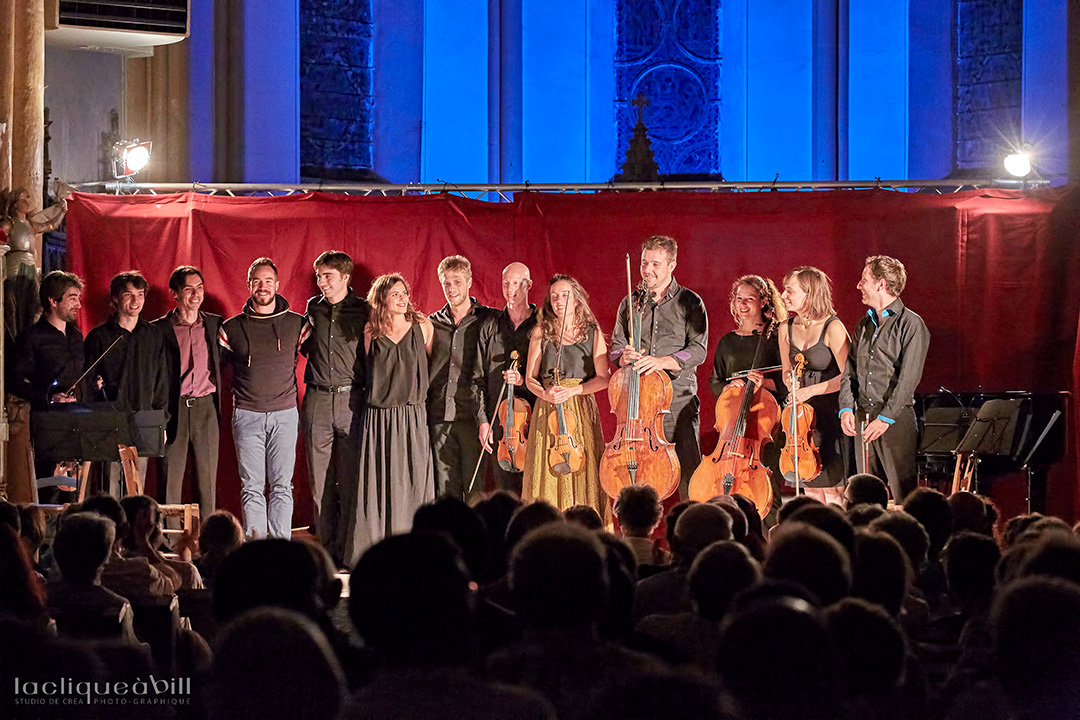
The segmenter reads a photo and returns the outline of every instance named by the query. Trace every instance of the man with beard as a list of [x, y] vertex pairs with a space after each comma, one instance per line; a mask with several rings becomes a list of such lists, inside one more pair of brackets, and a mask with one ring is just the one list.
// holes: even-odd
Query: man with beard
[[[470, 493], [468, 486], [482, 451], [479, 433], [482, 369], [479, 360], [479, 331], [485, 320], [495, 313], [494, 309], [481, 305], [468, 294], [472, 284], [471, 264], [464, 256], [455, 255], [443, 258], [438, 267], [438, 276], [448, 304], [430, 316], [435, 331], [429, 366], [430, 382], [427, 407], [433, 457], [436, 496], [447, 495], [467, 500], [483, 492], [482, 480], [478, 480]], [[477, 478], [485, 477], [482, 466]]]
[[[43, 312], [41, 318], [18, 336], [7, 369], [7, 391], [24, 402], [18, 410], [25, 412], [27, 402], [31, 413], [46, 410], [50, 404], [74, 402], [82, 396], [82, 387], [77, 387], [71, 395], [66, 394], [84, 371], [83, 337], [75, 323], [81, 304], [82, 280], [72, 273], [54, 270], [42, 279], [39, 294]], [[15, 502], [34, 502], [32, 480], [29, 476], [29, 463], [24, 463], [19, 477], [8, 478], [9, 499]], [[36, 464], [37, 477], [47, 477], [53, 475], [53, 462], [40, 459]]]
[[699, 295], [677, 283], [672, 275], [677, 262], [677, 242], [668, 236], [651, 236], [642, 245], [640, 272], [646, 291], [655, 302], [645, 312], [641, 326], [641, 352], [636, 351], [628, 344], [629, 328], [629, 298], [624, 298], [619, 306], [616, 323], [611, 338], [610, 360], [618, 367], [632, 366], [641, 375], [656, 370], [666, 372], [672, 380], [673, 396], [669, 414], [664, 417], [664, 434], [667, 441], [674, 443], [680, 466], [679, 498], [687, 499], [689, 479], [701, 461], [699, 438], [699, 406], [696, 369], [707, 358], [708, 324], [705, 306]]
[[[234, 407], [232, 425], [242, 486], [241, 497], [244, 529], [248, 538], [290, 538], [293, 506], [292, 484], [299, 420], [295, 371], [306, 325], [303, 316], [289, 310], [289, 302], [277, 294], [279, 285], [277, 268], [270, 258], [260, 257], [252, 263], [248, 272], [250, 296], [241, 313], [225, 321], [219, 334], [219, 340], [234, 368]], [[268, 481], [270, 489], [268, 502], [265, 494]]]
[[[505, 384], [515, 385], [515, 397], [520, 397], [532, 405], [535, 398], [523, 385], [523, 372], [528, 355], [530, 333], [536, 324], [536, 306], [529, 302], [528, 294], [532, 284], [529, 267], [519, 262], [513, 262], [505, 268], [502, 274], [502, 286], [506, 307], [490, 316], [480, 329], [480, 365], [484, 378], [481, 388], [484, 393], [483, 401], [480, 405], [480, 439], [487, 451], [495, 452], [488, 438], [492, 425], [504, 422], [505, 418], [495, 416], [496, 409], [503, 398], [500, 393]], [[522, 472], [515, 470], [508, 470], [494, 462], [493, 469], [497, 489], [510, 491], [520, 496], [522, 489]], [[511, 353], [516, 350], [518, 354], [518, 367], [510, 371]], [[523, 452], [519, 462], [524, 463]]]

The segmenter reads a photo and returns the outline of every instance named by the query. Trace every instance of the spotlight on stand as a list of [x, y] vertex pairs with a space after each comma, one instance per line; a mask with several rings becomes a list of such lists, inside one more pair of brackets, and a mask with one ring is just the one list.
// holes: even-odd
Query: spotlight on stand
[[1031, 172], [1031, 154], [1032, 146], [1026, 142], [1019, 150], [1006, 156], [1003, 161], [1004, 168], [1009, 175], [1018, 178], [1026, 178]]
[[113, 167], [114, 177], [118, 179], [130, 178], [145, 168], [151, 157], [152, 141], [141, 141], [137, 138], [130, 141], [121, 141], [116, 143], [113, 148]]

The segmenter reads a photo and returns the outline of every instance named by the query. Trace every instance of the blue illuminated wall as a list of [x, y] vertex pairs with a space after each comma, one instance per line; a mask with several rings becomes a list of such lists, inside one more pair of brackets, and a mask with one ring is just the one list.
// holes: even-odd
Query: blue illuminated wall
[[636, 112], [631, 102], [641, 93], [650, 101], [643, 113], [661, 174], [692, 173], [720, 174], [721, 170], [720, 146], [721, 0], [616, 0], [615, 101], [618, 152], [616, 162], [621, 167], [636, 119]]
[[300, 153], [301, 175], [309, 177], [348, 176], [350, 171], [372, 168], [373, 91], [372, 86], [372, 22], [370, 0], [300, 0]]

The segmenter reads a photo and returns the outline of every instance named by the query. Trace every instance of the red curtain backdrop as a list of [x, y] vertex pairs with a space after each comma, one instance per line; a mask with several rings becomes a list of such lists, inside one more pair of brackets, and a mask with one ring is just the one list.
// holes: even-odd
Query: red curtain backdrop
[[[501, 269], [514, 259], [527, 263], [536, 282], [531, 299], [540, 302], [551, 274], [568, 271], [582, 282], [605, 332], [610, 332], [618, 303], [625, 291], [625, 254], [631, 253], [635, 274], [641, 241], [652, 234], [672, 235], [680, 242], [676, 279], [702, 295], [710, 315], [710, 347], [734, 326], [727, 307], [731, 281], [745, 273], [763, 274], [779, 282], [787, 271], [803, 263], [818, 266], [833, 278], [836, 310], [849, 330], [865, 311], [854, 288], [867, 255], [887, 254], [900, 258], [909, 270], [904, 302], [925, 318], [933, 336], [920, 390], [1070, 390], [1080, 381], [1080, 348], [1077, 343], [1080, 256], [1075, 243], [1080, 222], [1074, 198], [1064, 189], [976, 191], [946, 195], [869, 191], [722, 193], [651, 192], [586, 195], [519, 193], [511, 203], [491, 203], [452, 196], [358, 197], [313, 193], [271, 198], [206, 196], [193, 193], [159, 196], [73, 195], [68, 204], [69, 268], [87, 280], [82, 321], [84, 331], [103, 320], [109, 312], [108, 279], [118, 271], [139, 268], [152, 284], [144, 317], [158, 317], [172, 307], [166, 280], [177, 264], [195, 264], [206, 274], [206, 309], [233, 316], [247, 299], [246, 270], [253, 258], [268, 254], [280, 267], [281, 293], [299, 313], [316, 290], [311, 263], [323, 249], [343, 249], [357, 261], [352, 288], [364, 295], [374, 275], [398, 270], [411, 280], [415, 299], [422, 311], [433, 312], [444, 303], [435, 268], [442, 257], [459, 252], [473, 263], [473, 293], [482, 303], [501, 306]], [[1054, 470], [1048, 491], [1049, 511], [1072, 519], [1078, 512], [1077, 473], [1072, 451], [1067, 462]], [[228, 422], [223, 423], [219, 505], [239, 511], [239, 487]], [[704, 452], [713, 448], [712, 399], [707, 387], [712, 353], [700, 370]], [[297, 525], [309, 521], [309, 495], [302, 453], [296, 470]], [[993, 492], [1009, 513], [1024, 499], [1003, 482]], [[1075, 440], [1080, 426], [1070, 415]]]

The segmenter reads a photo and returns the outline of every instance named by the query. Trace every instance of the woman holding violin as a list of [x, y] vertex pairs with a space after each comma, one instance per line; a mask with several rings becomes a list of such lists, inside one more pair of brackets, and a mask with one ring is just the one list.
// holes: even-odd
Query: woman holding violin
[[523, 501], [544, 500], [561, 510], [580, 504], [596, 508], [607, 526], [611, 521], [611, 503], [601, 488], [598, 467], [604, 445], [595, 393], [606, 388], [610, 375], [606, 343], [588, 303], [588, 295], [573, 277], [557, 274], [552, 279], [538, 315], [537, 325], [531, 333], [525, 381], [526, 388], [537, 397], [526, 451], [522, 495]]
[[[848, 334], [843, 324], [835, 315], [831, 295], [831, 281], [825, 273], [817, 268], [805, 266], [793, 270], [784, 278], [783, 303], [791, 317], [780, 327], [778, 336], [782, 362], [784, 383], [792, 393], [794, 402], [809, 404], [814, 411], [815, 425], [812, 442], [820, 452], [821, 470], [819, 475], [805, 484], [806, 494], [823, 502], [843, 504], [843, 485], [848, 473], [846, 440], [840, 426], [838, 396], [841, 376], [846, 364], [849, 346]], [[803, 373], [792, 380], [792, 368], [802, 359]]]
[[[772, 393], [780, 403], [786, 395], [785, 386], [777, 380], [781, 364], [780, 351], [775, 333], [765, 339], [757, 364], [757, 368], [776, 368], [770, 372], [751, 369], [761, 334], [773, 320], [783, 321], [787, 316], [778, 291], [773, 282], [757, 275], [743, 275], [731, 285], [729, 309], [736, 324], [736, 329], [722, 336], [717, 344], [710, 382], [711, 391], [717, 399], [729, 384], [738, 390], [748, 381]], [[762, 458], [769, 469], [773, 493], [770, 510], [763, 521], [770, 527], [775, 524], [775, 515], [781, 504], [779, 468], [778, 464], [780, 441], [765, 446]], [[776, 438], [780, 439], [782, 430], [777, 430]]]

